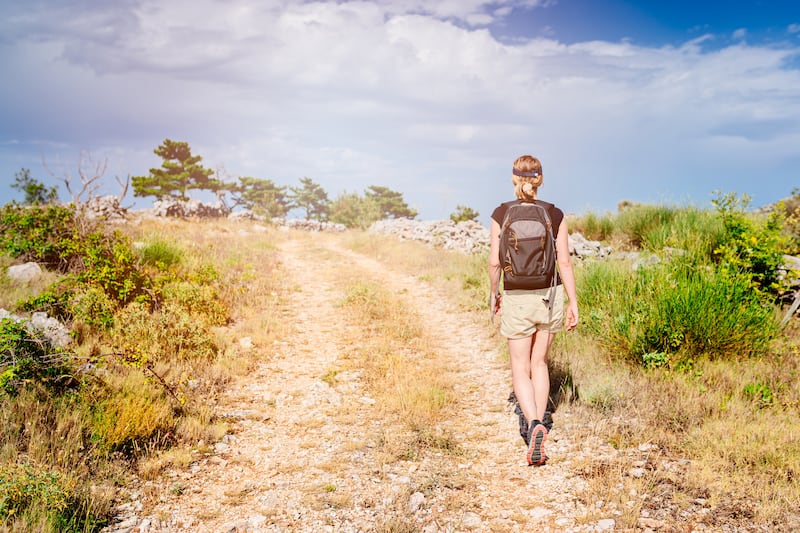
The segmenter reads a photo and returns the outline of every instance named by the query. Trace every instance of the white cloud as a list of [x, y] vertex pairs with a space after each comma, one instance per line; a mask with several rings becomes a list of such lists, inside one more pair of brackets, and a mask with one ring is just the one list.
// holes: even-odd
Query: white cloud
[[519, 153], [535, 153], [543, 158], [546, 177], [544, 192], [570, 208], [612, 206], [624, 198], [656, 200], [663, 194], [702, 196], [714, 188], [752, 187], [752, 181], [735, 181], [743, 171], [775, 170], [759, 184], [767, 194], [789, 193], [784, 169], [797, 162], [796, 147], [800, 129], [800, 73], [784, 66], [796, 49], [750, 45], [743, 43], [714, 51], [703, 48], [713, 36], [706, 35], [677, 47], [650, 47], [595, 41], [569, 45], [544, 37], [501, 44], [485, 26], [510, 14], [512, 7], [535, 7], [539, 2], [483, 1], [331, 2], [184, 1], [126, 3], [115, 9], [86, 1], [82, 17], [71, 17], [63, 10], [17, 8], [0, 26], [14, 35], [0, 43], [0, 55], [11, 84], [0, 85], [0, 97], [6, 104], [0, 129], [0, 158], [22, 146], [33, 146], [31, 139], [112, 153], [132, 166], [127, 172], [141, 173], [158, 164], [151, 150], [166, 137], [188, 141], [208, 166], [224, 165], [230, 174], [262, 177], [288, 184], [305, 175], [323, 184], [333, 194], [381, 183], [402, 191], [423, 216], [446, 217], [457, 203], [472, 205], [488, 216], [493, 204], [509, 196], [508, 166]]

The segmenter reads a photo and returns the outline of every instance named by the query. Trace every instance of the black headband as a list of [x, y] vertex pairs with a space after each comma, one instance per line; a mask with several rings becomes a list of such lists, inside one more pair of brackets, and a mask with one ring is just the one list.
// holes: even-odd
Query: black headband
[[512, 171], [514, 175], [522, 177], [536, 177], [540, 175], [541, 175], [541, 171], [534, 171], [526, 172], [518, 170], [515, 167]]

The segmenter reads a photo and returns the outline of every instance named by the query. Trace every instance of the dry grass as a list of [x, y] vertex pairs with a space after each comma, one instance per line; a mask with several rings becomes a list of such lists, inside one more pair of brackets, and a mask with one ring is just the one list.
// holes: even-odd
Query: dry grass
[[443, 418], [446, 407], [453, 402], [452, 384], [447, 375], [447, 367], [443, 361], [433, 356], [430, 341], [421, 325], [419, 317], [400, 299], [377, 283], [360, 280], [350, 280], [343, 305], [350, 317], [362, 330], [360, 346], [357, 351], [358, 366], [364, 369], [364, 377], [372, 392], [379, 397], [381, 408], [393, 413], [410, 428], [433, 426]]
[[[739, 510], [737, 517], [722, 511], [709, 515], [717, 526], [746, 517], [752, 523], [775, 527], [792, 519], [792, 509], [800, 509], [800, 487], [796, 481], [800, 469], [800, 427], [797, 416], [797, 358], [783, 355], [754, 360], [699, 361], [691, 372], [647, 371], [603, 356], [589, 339], [577, 337], [566, 346], [556, 345], [551, 363], [568, 368], [579, 400], [589, 424], [577, 438], [597, 436], [621, 451], [634, 450], [641, 444], [655, 445], [663, 454], [661, 461], [647, 467], [660, 473], [650, 472], [632, 485], [638, 496], [629, 502], [616, 502], [623, 518], [634, 516], [627, 511], [662, 501], [657, 507], [676, 507], [669, 512], [677, 520], [681, 511], [697, 507], [698, 497], [713, 509], [733, 506]], [[632, 479], [623, 477], [627, 484], [621, 487], [614, 483], [629, 465], [622, 464], [584, 476], [590, 481], [586, 501], [609, 500], [609, 495], [628, 493]], [[668, 497], [664, 500], [663, 470], [666, 463], [682, 458], [689, 460], [670, 473]], [[641, 503], [644, 496], [651, 498], [648, 504]]]
[[420, 280], [427, 281], [435, 280], [448, 288], [450, 298], [468, 310], [484, 311], [486, 298], [489, 291], [486, 255], [467, 255], [453, 251], [435, 249], [422, 243], [414, 241], [401, 242], [389, 237], [377, 238], [372, 233], [351, 231], [344, 238], [348, 247], [404, 271], [417, 276]]

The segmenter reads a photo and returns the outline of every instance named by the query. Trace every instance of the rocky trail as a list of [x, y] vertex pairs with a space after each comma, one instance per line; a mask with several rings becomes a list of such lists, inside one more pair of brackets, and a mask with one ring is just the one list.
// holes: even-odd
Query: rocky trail
[[[162, 480], [144, 483], [124, 506], [112, 532], [247, 532], [298, 531], [303, 532], [420, 531], [424, 532], [491, 531], [615, 531], [620, 510], [583, 500], [585, 480], [578, 470], [600, 456], [621, 454], [598, 439], [576, 438], [575, 428], [586, 423], [570, 405], [561, 405], [555, 416], [556, 424], [547, 442], [548, 465], [530, 468], [525, 461], [525, 446], [517, 432], [517, 418], [507, 401], [510, 385], [510, 373], [482, 316], [462, 312], [431, 283], [392, 269], [372, 258], [346, 249], [336, 235], [321, 235], [288, 237], [279, 250], [282, 268], [290, 272], [314, 272], [285, 293], [282, 309], [290, 334], [265, 351], [255, 371], [233, 383], [218, 409], [230, 421], [231, 433], [187, 469], [168, 472]], [[458, 441], [462, 454], [432, 452], [398, 460], [387, 460], [381, 446], [398, 432], [397, 421], [382, 419], [359, 371], [344, 364], [358, 335], [337, 306], [345, 296], [340, 281], [344, 272], [381, 283], [418, 313], [433, 340], [436, 355], [452, 363], [457, 400], [445, 424]], [[690, 531], [671, 527], [642, 511], [638, 530]], [[324, 378], [335, 368], [344, 368], [333, 380]], [[649, 449], [634, 450], [646, 463]], [[632, 494], [631, 505], [639, 508], [641, 502]]]

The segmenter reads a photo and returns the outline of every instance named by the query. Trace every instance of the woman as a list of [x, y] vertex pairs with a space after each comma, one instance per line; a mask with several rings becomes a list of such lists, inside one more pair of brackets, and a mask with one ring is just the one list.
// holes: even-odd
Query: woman
[[[491, 223], [491, 244], [489, 260], [489, 272], [491, 291], [490, 304], [493, 314], [501, 314], [501, 334], [507, 337], [511, 365], [513, 390], [525, 420], [527, 431], [523, 436], [528, 444], [526, 457], [529, 465], [543, 465], [547, 459], [543, 446], [549, 431], [543, 422], [548, 401], [550, 388], [547, 358], [555, 333], [563, 329], [570, 331], [577, 326], [579, 317], [574, 274], [569, 254], [567, 226], [562, 210], [550, 204], [541, 204], [547, 208], [554, 235], [558, 269], [554, 302], [550, 306], [551, 288], [522, 290], [505, 290], [503, 295], [498, 291], [502, 268], [500, 254], [501, 227], [508, 208], [515, 204], [537, 202], [538, 190], [543, 181], [541, 162], [531, 155], [522, 155], [514, 162], [512, 176], [516, 200], [502, 204], [493, 211]], [[568, 299], [565, 313], [564, 304], [565, 292]]]

